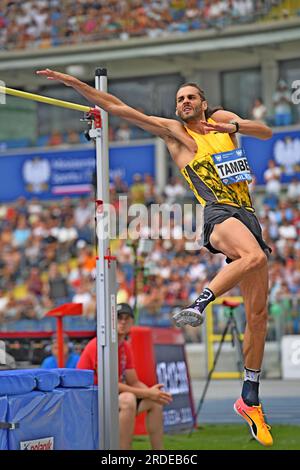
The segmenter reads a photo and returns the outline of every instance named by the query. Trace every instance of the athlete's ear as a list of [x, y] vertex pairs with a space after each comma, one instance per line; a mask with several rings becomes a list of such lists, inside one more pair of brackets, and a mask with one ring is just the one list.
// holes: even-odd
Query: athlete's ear
[[178, 116], [178, 112], [177, 107], [175, 112], [176, 116]]
[[208, 105], [207, 101], [203, 101], [202, 103], [202, 107], [204, 111], [207, 110], [208, 106]]

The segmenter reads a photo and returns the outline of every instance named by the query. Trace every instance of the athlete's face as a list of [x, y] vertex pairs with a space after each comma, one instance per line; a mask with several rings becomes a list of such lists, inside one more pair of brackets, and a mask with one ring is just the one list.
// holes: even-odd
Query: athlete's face
[[186, 86], [178, 90], [176, 97], [176, 114], [185, 122], [193, 121], [199, 119], [204, 119], [204, 113], [207, 107], [207, 102], [202, 100], [200, 96], [199, 92], [196, 87], [190, 86]]

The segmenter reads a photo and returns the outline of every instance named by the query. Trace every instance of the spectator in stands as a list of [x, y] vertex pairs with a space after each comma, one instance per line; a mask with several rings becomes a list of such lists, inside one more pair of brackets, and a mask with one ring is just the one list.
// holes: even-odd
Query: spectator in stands
[[115, 132], [115, 140], [118, 141], [128, 142], [131, 138], [131, 130], [128, 124], [123, 122], [122, 122]]
[[30, 270], [28, 278], [26, 282], [26, 287], [27, 285], [28, 292], [35, 296], [40, 300], [43, 294], [43, 282], [41, 274], [38, 267], [34, 265]]
[[281, 181], [280, 183], [281, 175], [281, 168], [277, 166], [274, 160], [268, 160], [268, 167], [266, 171], [265, 169], [264, 175], [264, 179], [266, 184], [265, 188], [266, 192], [265, 202], [269, 201], [269, 205], [273, 208], [277, 203], [278, 199], [280, 195], [281, 187]]
[[117, 278], [117, 290], [118, 288], [117, 301], [120, 303], [128, 303], [130, 300], [132, 294], [133, 288], [133, 284], [132, 286], [133, 281], [133, 279], [131, 283], [127, 281], [126, 276], [124, 270], [121, 270], [117, 269], [116, 280]]
[[65, 251], [66, 252], [71, 251], [72, 253], [72, 248], [78, 238], [78, 232], [77, 230], [74, 226], [74, 218], [71, 216], [66, 216], [63, 225], [59, 219], [59, 225], [58, 227], [55, 235], [58, 241], [61, 245], [61, 251]]
[[21, 197], [18, 197], [15, 203], [16, 210], [18, 215], [21, 215], [26, 217], [28, 214], [28, 206], [27, 199], [23, 196], [19, 196]]
[[42, 204], [37, 197], [33, 198], [29, 201], [25, 199], [25, 202], [26, 206], [29, 216], [37, 216], [41, 214], [43, 210]]
[[150, 207], [152, 203], [153, 204], [157, 202], [158, 198], [159, 195], [152, 176], [149, 174], [145, 174], [144, 177], [144, 187], [145, 203], [147, 207]]
[[[158, 384], [148, 387], [139, 380], [134, 366], [134, 362], [132, 350], [130, 344], [126, 339], [129, 334], [134, 320], [134, 316], [132, 308], [127, 304], [117, 304], [118, 322], [118, 336], [119, 376], [119, 414], [120, 436], [120, 448], [123, 450], [131, 449], [136, 415], [146, 411], [147, 415], [146, 421], [152, 449], [163, 449], [163, 421], [162, 406], [170, 403], [172, 399], [170, 394], [162, 390], [163, 384]], [[84, 350], [77, 365], [78, 369], [89, 369], [94, 370], [96, 384], [97, 382], [97, 341], [95, 337], [88, 344]]]
[[83, 306], [83, 315], [86, 315], [89, 310], [90, 312], [90, 305], [92, 301], [92, 296], [90, 291], [90, 287], [87, 281], [81, 279], [73, 283], [73, 287], [74, 287], [76, 292], [72, 299], [72, 302], [77, 303], [81, 303]]
[[63, 137], [61, 133], [62, 132], [57, 131], [53, 131], [49, 138], [47, 145], [50, 146], [57, 146], [63, 144]]
[[58, 265], [55, 261], [50, 264], [49, 270], [48, 281], [46, 282], [44, 290], [46, 295], [53, 301], [56, 306], [64, 303], [69, 301], [69, 288], [65, 277], [61, 273]]
[[91, 245], [84, 244], [83, 240], [80, 240], [82, 243], [78, 245], [79, 249], [78, 256], [78, 263], [80, 266], [82, 270], [83, 275], [86, 277], [91, 276], [95, 276], [96, 274], [96, 256]]
[[4, 322], [3, 321], [7, 305], [8, 305], [9, 301], [9, 297], [7, 292], [1, 287], [0, 288], [0, 323]]
[[163, 279], [159, 276], [155, 276], [151, 274], [148, 278], [147, 282], [144, 286], [143, 291], [138, 297], [138, 303], [141, 308], [147, 316], [155, 318], [155, 317], [159, 318], [159, 313], [164, 303], [168, 303], [168, 294], [172, 296], [172, 300], [177, 298], [175, 291], [174, 293], [171, 286], [171, 284], [167, 290], [162, 284]]
[[21, 247], [23, 247], [26, 243], [30, 235], [30, 230], [28, 227], [26, 219], [24, 216], [19, 216], [16, 229], [14, 230], [13, 235], [13, 242], [14, 246]]
[[113, 180], [113, 186], [115, 190], [116, 194], [126, 194], [128, 191], [128, 186], [126, 182], [122, 179], [120, 175], [116, 175]]
[[295, 226], [292, 222], [290, 222], [285, 218], [283, 218], [282, 222], [279, 228], [279, 235], [282, 239], [287, 240], [296, 240], [297, 238], [297, 230]]
[[[78, 354], [71, 352], [68, 336], [64, 334], [63, 338], [64, 358], [64, 368], [76, 368], [78, 362], [80, 357]], [[52, 339], [51, 350], [52, 354], [44, 359], [41, 365], [41, 368], [50, 369], [58, 367], [58, 346], [57, 337], [55, 334]]]
[[67, 133], [66, 141], [67, 143], [72, 145], [75, 144], [79, 144], [80, 142], [79, 133], [72, 130]]
[[81, 198], [77, 206], [74, 211], [74, 219], [75, 225], [78, 231], [78, 238], [84, 240], [89, 243], [91, 242], [91, 230], [90, 230], [93, 213], [91, 207], [87, 198]]
[[256, 121], [264, 122], [265, 124], [266, 120], [265, 120], [267, 113], [267, 109], [263, 103], [261, 98], [256, 98], [254, 101], [253, 107], [251, 111], [251, 119], [255, 120]]
[[297, 203], [300, 199], [300, 182], [298, 177], [294, 177], [288, 185], [287, 192], [287, 198], [292, 202]]
[[145, 202], [145, 188], [143, 180], [142, 175], [138, 173], [137, 173], [133, 175], [133, 182], [130, 189], [131, 200], [133, 204], [144, 204]]
[[178, 177], [172, 177], [170, 182], [165, 186], [164, 193], [167, 198], [167, 201], [166, 199], [167, 204], [171, 205], [176, 202], [182, 202], [187, 193], [186, 189]]
[[[10, 291], [8, 295], [9, 299], [4, 312], [4, 323], [5, 323], [18, 320], [21, 318], [21, 314], [24, 307], [24, 303], [23, 302], [24, 298], [23, 297], [21, 301], [16, 299], [13, 291]], [[0, 319], [1, 317], [1, 310], [0, 312]]]
[[278, 83], [277, 89], [273, 96], [274, 114], [275, 122], [275, 126], [287, 126], [292, 124], [292, 108], [291, 93], [286, 82], [281, 79]]

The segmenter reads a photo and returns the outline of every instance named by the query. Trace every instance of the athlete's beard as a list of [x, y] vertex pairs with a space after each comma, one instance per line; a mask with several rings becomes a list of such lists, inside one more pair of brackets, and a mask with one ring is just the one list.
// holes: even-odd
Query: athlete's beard
[[186, 123], [196, 122], [200, 120], [205, 120], [205, 114], [203, 110], [201, 105], [199, 105], [194, 108], [193, 113], [187, 116], [186, 117], [182, 110], [178, 112], [178, 115], [181, 119], [183, 121]]

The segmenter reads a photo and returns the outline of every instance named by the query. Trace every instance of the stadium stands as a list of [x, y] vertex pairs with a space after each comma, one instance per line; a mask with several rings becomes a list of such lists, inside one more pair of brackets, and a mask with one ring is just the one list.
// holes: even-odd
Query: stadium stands
[[[55, 305], [80, 298], [84, 305], [84, 316], [69, 321], [65, 326], [66, 330], [94, 330], [96, 309], [94, 280], [95, 274], [94, 256], [92, 246], [78, 236], [80, 229], [76, 223], [76, 200], [63, 200], [60, 204], [35, 202], [23, 206], [19, 203], [0, 206], [0, 271], [1, 275], [0, 306], [1, 331], [52, 331], [51, 319], [44, 318], [45, 313]], [[166, 326], [171, 324], [171, 313], [177, 308], [191, 301], [220, 268], [225, 261], [222, 255], [214, 256], [205, 250], [189, 251], [185, 239], [176, 240], [176, 232], [181, 228], [174, 223], [169, 240], [161, 238], [157, 240], [151, 253], [144, 259], [139, 258], [139, 270], [135, 271], [133, 249], [123, 240], [113, 240], [111, 245], [118, 258], [117, 278], [118, 286], [118, 301], [134, 303], [135, 279], [138, 284], [138, 301], [141, 324]], [[300, 333], [300, 325], [300, 213], [299, 199], [295, 200], [295, 191], [286, 194], [282, 189], [278, 204], [275, 208], [268, 207], [268, 200], [257, 201], [258, 212], [264, 231], [264, 237], [273, 250], [270, 265], [270, 326], [269, 338], [275, 337], [275, 325], [279, 316], [282, 326], [282, 333]], [[179, 182], [173, 181], [167, 188], [168, 196], [158, 193], [152, 181], [139, 183], [145, 204], [149, 196], [156, 202], [170, 201], [170, 189]], [[181, 203], [190, 199], [186, 189], [182, 187], [182, 191], [175, 190], [171, 201]], [[70, 240], [59, 238], [67, 219], [72, 221], [73, 235]], [[94, 232], [93, 221], [93, 207], [90, 203], [87, 223], [92, 241]], [[27, 235], [20, 244], [16, 242], [16, 233], [21, 224]], [[200, 338], [187, 331], [187, 340], [196, 341]], [[219, 311], [220, 325], [216, 324], [218, 330], [222, 325], [222, 312]], [[127, 194], [132, 201], [132, 193], [129, 187]], [[238, 290], [234, 289], [229, 294], [238, 295]], [[300, 183], [295, 181], [296, 190]], [[160, 234], [166, 229], [161, 226]], [[113, 186], [111, 190], [116, 198]]]
[[90, 2], [67, 0], [63, 3], [56, 0], [31, 2], [13, 2], [1, 0], [0, 5], [0, 50], [19, 50], [39, 48], [41, 49], [106, 40], [120, 39], [124, 41], [132, 37], [148, 36], [153, 38], [173, 34], [181, 34], [191, 31], [213, 28], [225, 28], [231, 25], [249, 23], [266, 18], [271, 20], [288, 16], [299, 13], [300, 9], [298, 2], [249, 0], [216, 0], [212, 1], [200, 0], [134, 0], [128, 1], [122, 0], [97, 0]]

